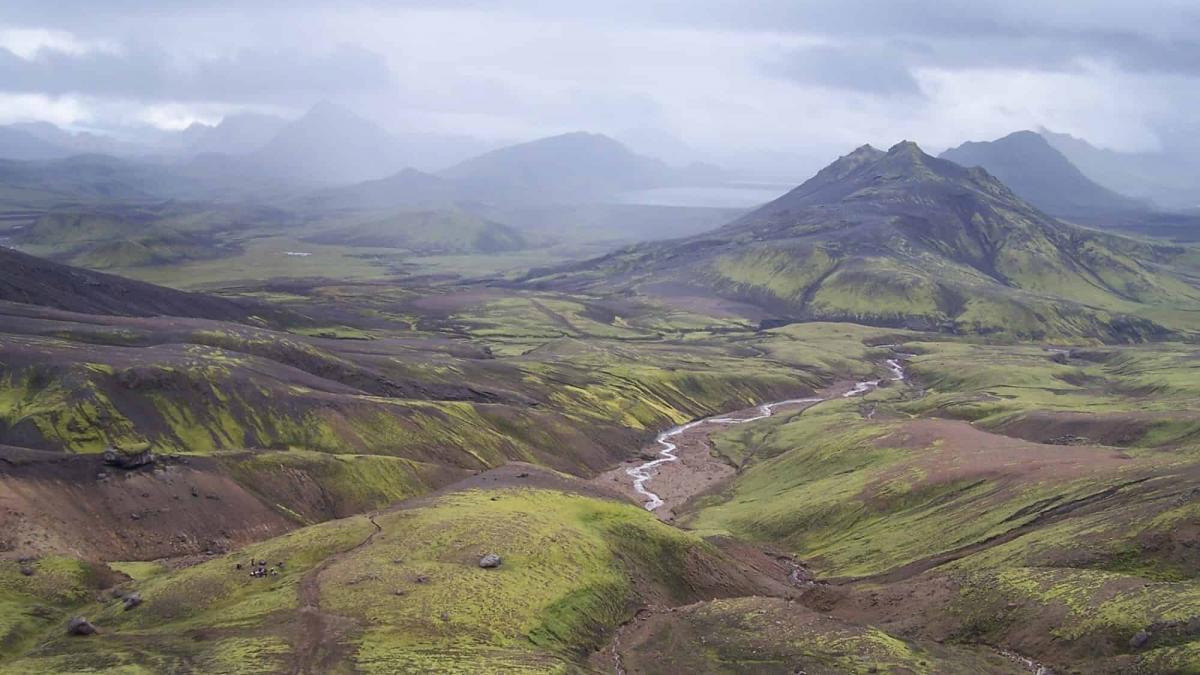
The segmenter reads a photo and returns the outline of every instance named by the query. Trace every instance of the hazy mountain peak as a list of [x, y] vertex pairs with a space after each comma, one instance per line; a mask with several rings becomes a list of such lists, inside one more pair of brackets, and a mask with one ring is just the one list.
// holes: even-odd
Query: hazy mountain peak
[[1042, 135], [1031, 131], [1018, 131], [991, 142], [968, 142], [942, 153], [941, 158], [966, 166], [980, 166], [1032, 204], [1052, 214], [1067, 217], [1091, 217], [1138, 210], [1145, 207], [1136, 201], [1111, 191], [1091, 181], [1061, 152], [1053, 147]]
[[378, 178], [391, 174], [403, 167], [406, 163], [396, 138], [377, 124], [338, 104], [322, 101], [313, 106], [302, 117], [287, 124], [254, 154], [254, 160], [262, 167], [274, 174], [300, 180], [329, 183], [343, 182], [347, 183]]
[[639, 155], [611, 137], [597, 133], [578, 131], [534, 140], [494, 150], [463, 162], [442, 172], [445, 177], [459, 181], [481, 198], [556, 199], [568, 201], [602, 199], [621, 191], [659, 186], [668, 180], [670, 168], [659, 160]]
[[906, 155], [915, 157], [926, 156], [917, 143], [906, 140], [902, 140], [891, 147], [886, 153], [890, 155]]

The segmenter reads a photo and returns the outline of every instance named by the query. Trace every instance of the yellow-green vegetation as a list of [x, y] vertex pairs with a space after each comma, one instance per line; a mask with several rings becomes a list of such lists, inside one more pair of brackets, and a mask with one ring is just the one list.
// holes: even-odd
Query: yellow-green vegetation
[[107, 563], [108, 567], [115, 571], [125, 575], [135, 581], [141, 582], [168, 571], [169, 569], [163, 562], [155, 561], [115, 561]]
[[[715, 589], [750, 590], [717, 549], [694, 535], [667, 526], [637, 506], [553, 490], [514, 488], [456, 493], [368, 518], [360, 516], [309, 527], [185, 569], [168, 571], [122, 585], [123, 592], [139, 592], [143, 604], [126, 612], [118, 598], [94, 604], [86, 593], [69, 595], [71, 611], [89, 617], [103, 633], [95, 638], [64, 636], [61, 615], [20, 644], [23, 655], [0, 664], [0, 672], [171, 672], [205, 663], [206, 672], [278, 672], [308, 656], [297, 649], [316, 640], [339, 656], [331, 667], [369, 673], [470, 672], [504, 666], [505, 672], [576, 672], [595, 648], [649, 596], [673, 603], [691, 602], [709, 584]], [[323, 626], [351, 626], [338, 645], [302, 617], [315, 611], [326, 617]], [[279, 573], [259, 578], [249, 576], [250, 560], [265, 560]], [[499, 569], [483, 569], [477, 563], [489, 551], [503, 556]]]
[[10, 372], [0, 376], [0, 427], [11, 428], [26, 424], [31, 425], [51, 444], [82, 452], [98, 452], [115, 443], [124, 447], [137, 447], [145, 444], [146, 439], [114, 406], [105, 393], [95, 385], [94, 377], [107, 375], [107, 368], [87, 362], [63, 374], [35, 368], [19, 374]]
[[[103, 633], [90, 639], [65, 635], [65, 615], [54, 616], [53, 625], [37, 636], [35, 648], [8, 662], [0, 662], [0, 672], [17, 674], [59, 672], [88, 673], [153, 673], [185, 671], [204, 663], [207, 672], [230, 673], [274, 673], [283, 670], [291, 651], [294, 614], [300, 605], [299, 584], [304, 575], [330, 556], [360, 544], [375, 529], [368, 519], [362, 516], [309, 527], [248, 547], [234, 554], [123, 586], [125, 592], [138, 592], [144, 601], [135, 609], [126, 612], [119, 597], [103, 602], [77, 602], [73, 611], [89, 618]], [[286, 563], [277, 575], [258, 578], [249, 577], [250, 559]]]
[[[719, 558], [715, 549], [694, 536], [669, 527], [635, 506], [545, 490], [507, 490], [499, 492], [471, 492], [448, 495], [429, 507], [394, 512], [376, 518], [383, 531], [370, 546], [330, 567], [323, 577], [322, 604], [331, 612], [359, 618], [369, 627], [359, 639], [353, 662], [361, 672], [472, 672], [485, 664], [512, 672], [566, 671], [606, 640], [607, 632], [632, 615], [639, 591], [683, 602], [692, 591], [685, 581], [688, 565]], [[480, 569], [479, 557], [493, 551], [504, 559], [498, 570]]]
[[64, 557], [52, 556], [30, 561], [0, 560], [0, 665], [5, 658], [23, 653], [35, 643], [39, 635], [50, 627], [65, 627], [65, 618], [70, 611], [89, 602], [94, 594], [110, 582], [103, 567]]
[[[427, 493], [454, 473], [442, 466], [399, 458], [375, 455], [339, 455], [292, 449], [248, 454], [221, 455], [217, 456], [239, 483], [288, 515], [307, 523], [364, 512]], [[304, 513], [296, 513], [295, 494], [305, 490], [322, 494], [320, 508]]]
[[798, 670], [815, 675], [856, 674], [898, 672], [928, 674], [991, 673], [1025, 673], [1021, 666], [988, 649], [912, 642], [876, 629], [833, 620], [808, 608], [775, 598], [745, 597], [699, 603], [651, 619], [634, 644], [627, 644], [623, 663], [626, 670], [663, 675], [682, 672], [731, 674], [740, 673], [786, 673]]
[[[1128, 447], [1192, 447], [1200, 443], [1200, 423], [1192, 413], [1200, 394], [1200, 352], [1193, 344], [1165, 343], [1129, 348], [1081, 348], [1053, 352], [1034, 346], [997, 346], [942, 342], [914, 342], [905, 346], [919, 355], [909, 362], [909, 369], [930, 391], [928, 396], [899, 406], [904, 412], [945, 416], [975, 421], [979, 426], [1046, 438], [1080, 429], [1077, 435], [1099, 443]], [[1054, 421], [1044, 413], [1067, 413]]]

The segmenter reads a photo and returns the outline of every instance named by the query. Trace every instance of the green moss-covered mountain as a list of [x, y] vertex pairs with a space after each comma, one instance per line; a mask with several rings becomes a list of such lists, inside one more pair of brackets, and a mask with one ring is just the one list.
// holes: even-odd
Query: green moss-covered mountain
[[1134, 341], [1195, 330], [1200, 288], [1172, 266], [1186, 251], [1064, 224], [1033, 208], [983, 169], [969, 169], [928, 155], [909, 141], [883, 152], [866, 145], [841, 158], [786, 195], [711, 233], [664, 243], [631, 247], [586, 263], [532, 274], [527, 281], [547, 287], [632, 292], [686, 303], [716, 296], [739, 304], [735, 310], [773, 324], [812, 320], [839, 320], [870, 324], [1038, 339], [1082, 336], [1112, 341]]

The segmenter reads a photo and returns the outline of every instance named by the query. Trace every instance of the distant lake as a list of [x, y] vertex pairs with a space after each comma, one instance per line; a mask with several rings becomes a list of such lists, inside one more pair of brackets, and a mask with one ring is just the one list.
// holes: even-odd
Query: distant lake
[[665, 206], [706, 207], [713, 208], [749, 208], [759, 206], [784, 194], [794, 186], [779, 184], [747, 183], [735, 183], [715, 186], [674, 187], [632, 191], [621, 194], [616, 198], [619, 203]]

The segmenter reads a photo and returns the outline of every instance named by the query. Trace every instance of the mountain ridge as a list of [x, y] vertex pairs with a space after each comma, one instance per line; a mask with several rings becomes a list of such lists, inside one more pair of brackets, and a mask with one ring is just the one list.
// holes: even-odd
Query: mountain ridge
[[1148, 210], [1148, 205], [1133, 198], [1122, 195], [1091, 180], [1062, 153], [1056, 149], [1040, 135], [1031, 131], [1018, 131], [993, 141], [964, 143], [938, 155], [964, 166], [980, 166], [1003, 182], [1026, 201], [1049, 214], [1067, 218], [1095, 218]]
[[765, 325], [812, 320], [842, 320], [870, 324], [983, 334], [1002, 333], [1024, 338], [1087, 337], [1118, 341], [1138, 341], [1196, 327], [1183, 314], [1168, 328], [1147, 317], [1154, 307], [1197, 306], [1200, 290], [1166, 267], [1179, 250], [1076, 227], [1051, 218], [1025, 202], [987, 171], [928, 156], [915, 143], [901, 142], [884, 153], [866, 145], [842, 157], [782, 197], [714, 231], [674, 242], [633, 247], [582, 264], [530, 274], [527, 283], [596, 292], [636, 292], [669, 303], [713, 295], [758, 308]]

